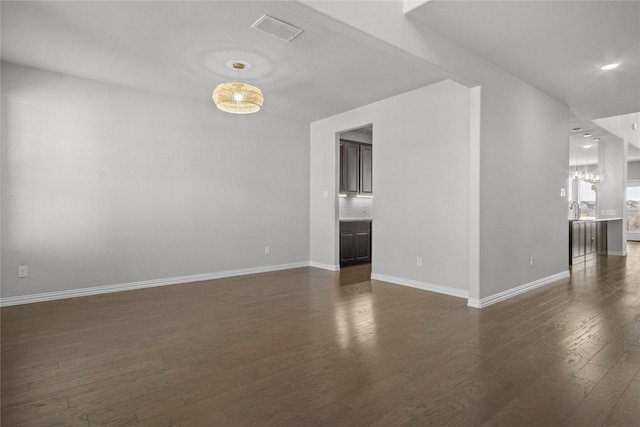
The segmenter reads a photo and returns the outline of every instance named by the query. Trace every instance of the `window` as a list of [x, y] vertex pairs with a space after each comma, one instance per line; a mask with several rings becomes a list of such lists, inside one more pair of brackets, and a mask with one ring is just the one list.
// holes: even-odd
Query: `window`
[[627, 187], [626, 198], [627, 220], [627, 232], [632, 233], [640, 233], [640, 181], [635, 183], [629, 183]]
[[596, 217], [597, 191], [597, 186], [582, 180], [570, 178], [568, 187], [569, 189], [567, 195], [569, 202], [569, 207], [568, 216], [573, 217], [576, 213], [571, 210], [571, 204], [573, 201], [577, 201], [580, 207], [580, 217]]
[[596, 217], [596, 185], [580, 180], [579, 182], [578, 191], [580, 210], [581, 217]]

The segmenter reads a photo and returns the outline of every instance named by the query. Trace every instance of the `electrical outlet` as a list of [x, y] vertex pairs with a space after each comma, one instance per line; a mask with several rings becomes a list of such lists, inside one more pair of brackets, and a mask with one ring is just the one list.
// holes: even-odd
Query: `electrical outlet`
[[264, 251], [265, 255], [269, 255], [270, 253], [270, 246], [265, 246]]
[[530, 258], [530, 267], [533, 267], [534, 263], [534, 258], [532, 255]]
[[18, 277], [20, 278], [24, 278], [28, 277], [28, 266], [19, 266], [18, 269]]
[[423, 261], [422, 257], [417, 257], [417, 265], [418, 267], [422, 267], [423, 265]]

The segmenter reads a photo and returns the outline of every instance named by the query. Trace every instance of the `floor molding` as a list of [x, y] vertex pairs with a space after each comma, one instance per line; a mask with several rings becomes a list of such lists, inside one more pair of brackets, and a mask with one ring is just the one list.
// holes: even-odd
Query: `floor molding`
[[313, 267], [331, 271], [339, 271], [341, 266], [337, 265], [333, 265], [315, 262], [316, 261], [311, 261], [307, 264], [311, 267]]
[[627, 252], [625, 251], [609, 251], [608, 250], [607, 255], [618, 256], [627, 256]]
[[552, 283], [571, 276], [569, 270], [552, 275], [502, 292], [481, 299], [469, 298], [468, 303], [468, 307], [479, 308], [484, 308], [488, 306], [515, 296]]
[[154, 287], [180, 284], [200, 281], [247, 275], [305, 267], [311, 266], [309, 262], [294, 263], [234, 270], [230, 270], [214, 273], [201, 274], [159, 279], [102, 286], [69, 290], [0, 298], [0, 307], [33, 303], [95, 295], [132, 290]]
[[422, 282], [378, 274], [371, 273], [371, 279], [383, 281], [391, 283], [415, 288], [438, 293], [467, 299], [469, 295], [467, 291], [449, 287]]

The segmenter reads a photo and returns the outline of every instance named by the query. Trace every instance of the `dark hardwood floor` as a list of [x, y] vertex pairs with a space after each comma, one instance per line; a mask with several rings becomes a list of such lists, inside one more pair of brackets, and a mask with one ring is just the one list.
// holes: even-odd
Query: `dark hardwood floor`
[[350, 267], [338, 273], [309, 268], [2, 308], [1, 417], [3, 426], [105, 426], [109, 425], [262, 426], [640, 426], [640, 243], [630, 243], [627, 257], [607, 256], [573, 268], [572, 277], [480, 310], [467, 307], [465, 300], [368, 279], [369, 265]]

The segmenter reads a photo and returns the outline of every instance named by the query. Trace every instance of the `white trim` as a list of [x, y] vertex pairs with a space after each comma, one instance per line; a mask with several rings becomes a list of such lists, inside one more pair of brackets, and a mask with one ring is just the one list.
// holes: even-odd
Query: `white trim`
[[405, 279], [395, 277], [371, 273], [371, 279], [376, 280], [383, 281], [391, 283], [415, 288], [438, 293], [467, 299], [469, 295], [468, 291], [455, 288], [432, 284], [428, 283]]
[[469, 298], [468, 303], [468, 307], [479, 308], [483, 308], [488, 306], [515, 296], [552, 283], [565, 278], [570, 277], [570, 272], [567, 270], [523, 285], [495, 294], [491, 296], [480, 299], [473, 298]]
[[609, 251], [608, 250], [607, 255], [620, 256], [627, 256], [627, 252], [625, 251]]
[[214, 273], [201, 274], [159, 279], [111, 285], [43, 293], [11, 297], [0, 298], [0, 307], [72, 298], [102, 294], [146, 288], [179, 284], [194, 282], [261, 273], [305, 267], [310, 266], [309, 262], [294, 263], [244, 269], [230, 270]]
[[480, 224], [480, 189], [481, 175], [480, 171], [481, 157], [481, 86], [477, 86], [470, 89], [469, 107], [470, 105], [469, 124], [468, 187], [469, 192], [467, 213], [468, 215], [468, 246], [469, 266], [468, 270], [469, 278], [469, 297], [479, 298], [480, 294]]
[[309, 261], [308, 266], [332, 271], [339, 271], [341, 266], [337, 265], [333, 265], [315, 262], [316, 261]]

